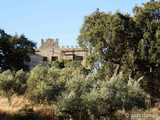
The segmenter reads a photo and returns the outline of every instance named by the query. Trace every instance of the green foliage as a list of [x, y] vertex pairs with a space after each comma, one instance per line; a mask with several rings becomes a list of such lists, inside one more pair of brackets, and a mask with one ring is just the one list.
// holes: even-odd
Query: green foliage
[[96, 74], [91, 74], [87, 75], [87, 76], [77, 71], [75, 71], [74, 73], [73, 71], [73, 76], [69, 78], [66, 82], [65, 89], [58, 97], [58, 99], [56, 103], [56, 107], [57, 115], [64, 116], [71, 116], [71, 118], [76, 119], [87, 119], [85, 120], [93, 119], [97, 119], [109, 116], [112, 116], [117, 110], [122, 109], [130, 110], [134, 107], [136, 106], [140, 107], [144, 107], [145, 100], [145, 96], [144, 92], [141, 88], [139, 83], [134, 80], [129, 80], [121, 73], [117, 76], [114, 77], [109, 80], [103, 81], [98, 79]]
[[27, 88], [26, 83], [26, 82], [28, 78], [28, 74], [22, 70], [20, 70], [16, 72], [10, 71], [12, 70], [8, 70], [6, 71], [5, 71], [1, 73], [0, 74], [0, 90], [3, 91], [3, 95], [7, 97], [9, 102], [11, 103], [11, 102], [10, 98], [12, 94], [16, 93], [16, 94], [20, 95], [24, 94]]
[[[29, 72], [25, 72], [19, 69], [24, 65], [21, 64], [17, 65], [17, 63], [25, 60], [29, 60], [26, 55], [27, 51], [35, 46], [27, 40], [24, 36], [13, 36], [7, 35], [4, 31], [0, 30], [0, 64], [3, 70], [10, 68], [10, 69], [19, 71], [15, 72], [8, 70], [0, 73], [0, 89], [6, 97], [10, 100], [10, 97], [13, 93], [22, 94], [26, 93], [27, 97], [34, 102], [43, 103], [54, 103], [54, 108], [56, 115], [64, 119], [86, 120], [101, 119], [115, 116], [116, 110], [124, 110], [128, 111], [133, 109], [134, 107], [143, 108], [145, 107], [145, 90], [154, 97], [159, 98], [160, 74], [160, 65], [159, 61], [160, 49], [160, 30], [159, 11], [160, 1], [153, 1], [148, 2], [141, 7], [135, 7], [134, 10], [135, 16], [131, 17], [127, 14], [122, 14], [119, 12], [112, 14], [101, 12], [97, 10], [90, 15], [85, 17], [83, 26], [82, 26], [78, 40], [81, 47], [89, 47], [91, 51], [91, 55], [87, 59], [93, 69], [92, 72], [84, 68], [78, 61], [68, 60], [62, 60], [56, 61], [46, 67], [38, 65]], [[30, 110], [28, 108], [24, 108], [21, 112], [25, 114], [30, 114]], [[11, 58], [6, 55], [11, 55], [12, 59], [16, 58], [17, 62], [12, 64], [9, 60]], [[18, 56], [22, 56], [22, 60], [18, 60]], [[22, 41], [27, 44], [21, 44]], [[31, 109], [31, 116], [33, 111]]]
[[[61, 61], [58, 61], [54, 62], [49, 66], [51, 67], [44, 67], [39, 65], [32, 69], [30, 73], [29, 77], [27, 81], [27, 94], [28, 98], [35, 101], [36, 102], [42, 102], [54, 100], [56, 101], [57, 100], [56, 97], [62, 91], [63, 91], [67, 79], [73, 76], [72, 72], [73, 73], [76, 69], [78, 69], [82, 72], [85, 73], [85, 69], [81, 66], [83, 65], [77, 64], [80, 62], [69, 60], [65, 60]], [[65, 68], [59, 66], [61, 65], [64, 64]]]
[[66, 60], [62, 59], [61, 60], [53, 61], [50, 66], [58, 68], [62, 68], [61, 69], [65, 67], [65, 64]]
[[134, 9], [135, 17], [135, 21], [137, 22], [137, 26], [140, 27], [141, 36], [141, 40], [138, 47], [139, 51], [138, 51], [140, 55], [140, 61], [141, 59], [144, 63], [145, 62], [152, 67], [154, 67], [156, 71], [156, 64], [159, 64], [160, 49], [160, 40], [158, 36], [160, 25], [160, 17], [159, 19], [160, 14], [160, 10], [159, 5], [160, 7], [160, 1], [151, 1], [147, 3], [142, 7], [137, 7], [137, 5]]
[[9, 102], [12, 102], [10, 100], [10, 96], [14, 93], [13, 88], [15, 81], [15, 79], [13, 73], [9, 70], [5, 71], [4, 72], [0, 74], [0, 88], [3, 92], [3, 95], [7, 97]]
[[[145, 95], [143, 91], [140, 87], [139, 83], [132, 79], [128, 79], [125, 75], [121, 73], [111, 78], [107, 78], [103, 79], [98, 74], [100, 73], [86, 73], [81, 67], [73, 67], [69, 66], [62, 69], [57, 68], [54, 66], [48, 67], [44, 67], [39, 65], [34, 68], [28, 73], [21, 70], [16, 72], [12, 72], [9, 70], [4, 72], [0, 74], [0, 86], [6, 96], [9, 98], [13, 93], [22, 94], [26, 93], [27, 97], [31, 100], [35, 102], [46, 104], [54, 103], [55, 114], [60, 117], [64, 119], [73, 118], [71, 119], [86, 120], [105, 118], [108, 116], [111, 117], [116, 111], [120, 109], [131, 110], [134, 106], [140, 107], [144, 107], [144, 103]], [[21, 110], [24, 114], [29, 114], [28, 109]]]
[[78, 67], [82, 67], [81, 63], [79, 62], [81, 61], [70, 60], [72, 59], [67, 60], [63, 59], [60, 59], [60, 60], [52, 62], [50, 66], [53, 67], [59, 68], [62, 69], [68, 67], [72, 67], [77, 68]]
[[62, 60], [55, 61], [53, 62], [49, 65], [52, 69], [55, 68], [61, 69], [60, 76], [68, 74], [71, 74], [74, 70], [78, 69], [82, 72], [86, 74], [87, 74], [92, 71], [90, 69], [86, 69], [80, 62], [81, 61], [72, 60], [68, 59], [70, 60], [60, 59]]
[[160, 72], [160, 64], [159, 60], [160, 56], [160, 35], [159, 37], [160, 29], [160, 1], [150, 1], [143, 5], [143, 7], [139, 7], [137, 6], [133, 9], [135, 14], [135, 20], [139, 29], [140, 34], [141, 32], [141, 39], [138, 46], [137, 52], [137, 56], [136, 63], [141, 74], [142, 74], [146, 77], [145, 78], [142, 82], [143, 87], [147, 93], [150, 93], [152, 97], [156, 97], [158, 98], [160, 97], [159, 92], [160, 90], [158, 86], [160, 86], [160, 80], [158, 77], [158, 76]]
[[128, 80], [128, 79], [124, 77], [122, 73], [120, 73], [120, 74], [114, 77], [109, 80], [108, 79], [105, 81], [98, 81], [97, 84], [87, 97], [89, 101], [90, 105], [90, 115], [91, 113], [92, 117], [97, 118], [103, 117], [110, 116], [114, 115], [117, 110], [120, 109], [131, 110], [134, 106], [143, 107], [144, 107], [145, 100], [145, 96], [144, 92], [141, 88], [139, 83], [134, 81], [135, 80]]
[[19, 36], [16, 35], [14, 36], [9, 35], [4, 32], [5, 31], [0, 29], [0, 60], [0, 67], [2, 71], [9, 69], [11, 69], [17, 71], [21, 69], [27, 70], [29, 69], [25, 62], [29, 62], [30, 60], [30, 59], [27, 53], [30, 52], [34, 52], [35, 44], [23, 35]]
[[55, 67], [56, 66], [48, 67], [44, 67], [39, 65], [34, 68], [33, 68], [27, 81], [27, 94], [28, 98], [36, 102], [42, 103], [47, 102], [52, 100], [56, 100], [56, 95], [58, 95], [60, 91], [64, 89], [63, 88], [64, 81], [58, 81], [59, 78], [61, 74], [61, 70]]
[[34, 68], [32, 70], [27, 81], [27, 91], [28, 97], [32, 100], [37, 101], [35, 102], [39, 101], [39, 102], [43, 100], [44, 100], [45, 96], [46, 96], [45, 93], [46, 91], [44, 90], [48, 89], [44, 87], [46, 87], [46, 83], [45, 82], [47, 79], [46, 80], [47, 76], [47, 68], [46, 68], [42, 66], [39, 65]]
[[[113, 14], [101, 12], [97, 10], [90, 15], [84, 18], [84, 23], [80, 30], [80, 34], [78, 37], [78, 42], [81, 47], [89, 47], [91, 51], [91, 55], [88, 58], [88, 63], [90, 63], [92, 69], [97, 69], [99, 73], [102, 78], [106, 77], [110, 78], [114, 75], [122, 71], [125, 75], [134, 79], [138, 79], [139, 77], [144, 76], [144, 79], [141, 81], [142, 85], [146, 92], [150, 94], [151, 96], [159, 98], [159, 90], [160, 80], [157, 75], [159, 75], [160, 71], [160, 64], [159, 60], [160, 56], [160, 16], [160, 1], [151, 1], [144, 4], [140, 7], [137, 6], [133, 9], [134, 13], [134, 17], [132, 17], [127, 14], [121, 14], [119, 11]], [[116, 68], [117, 64], [120, 67]], [[115, 74], [115, 69], [117, 70]]]
[[[116, 64], [120, 64], [122, 63], [121, 59], [126, 50], [130, 49], [134, 49], [138, 41], [136, 40], [137, 36], [135, 35], [136, 33], [136, 28], [135, 23], [132, 17], [131, 18], [128, 14], [124, 15], [118, 12], [117, 11], [114, 15], [105, 13], [98, 10], [97, 10], [88, 16], [84, 18], [84, 23], [80, 30], [80, 34], [78, 38], [78, 42], [81, 47], [89, 47], [91, 50], [91, 54], [92, 52], [90, 59], [91, 63], [95, 63], [94, 65], [99, 68], [101, 64], [103, 64], [108, 61], [112, 62]], [[102, 63], [100, 64], [96, 63], [98, 62]]]
[[27, 84], [26, 83], [28, 79], [29, 73], [26, 72], [22, 70], [20, 70], [16, 72], [15, 75], [14, 91], [14, 92], [19, 95], [23, 95], [26, 91], [27, 87]]
[[66, 80], [65, 88], [63, 92], [58, 96], [56, 104], [56, 109], [57, 115], [65, 117], [64, 116], [70, 117], [68, 116], [70, 116], [74, 119], [87, 119], [88, 117], [87, 111], [88, 105], [87, 101], [85, 100], [85, 96], [86, 96], [93, 86], [92, 86], [96, 79], [95, 80], [95, 76], [89, 75], [87, 75], [87, 76], [81, 73], [81, 71], [77, 70], [75, 70]]
[[45, 81], [41, 81], [35, 86], [34, 90], [30, 93], [29, 98], [35, 102], [42, 103], [48, 102], [47, 101], [48, 91], [49, 91], [51, 87], [44, 82]]

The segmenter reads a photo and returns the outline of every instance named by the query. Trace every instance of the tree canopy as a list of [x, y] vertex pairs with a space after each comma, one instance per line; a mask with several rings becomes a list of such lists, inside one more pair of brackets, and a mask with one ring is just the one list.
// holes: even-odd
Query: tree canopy
[[133, 8], [134, 15], [133, 17], [127, 14], [123, 14], [118, 11], [114, 14], [102, 12], [101, 13], [98, 9], [90, 15], [84, 18], [84, 23], [80, 30], [80, 34], [77, 39], [80, 46], [83, 47], [89, 47], [91, 50], [91, 55], [87, 58], [92, 68], [96, 68], [102, 76], [112, 77], [113, 75], [117, 74], [122, 70], [126, 76], [137, 79], [143, 76], [143, 80], [141, 82], [144, 89], [153, 96], [158, 97], [160, 90], [158, 86], [160, 85], [160, 80], [158, 77], [160, 74], [160, 15], [160, 1], [155, 1], [151, 1], [144, 4], [140, 7], [137, 6]]
[[13, 36], [9, 35], [3, 30], [0, 29], [0, 67], [2, 71], [7, 69], [16, 70], [16, 71], [22, 69], [27, 70], [29, 69], [27, 65], [26, 66], [25, 61], [29, 62], [30, 60], [29, 55], [28, 57], [28, 52], [34, 52], [35, 47], [36, 45], [35, 43], [31, 41], [23, 35], [18, 36], [18, 35]]

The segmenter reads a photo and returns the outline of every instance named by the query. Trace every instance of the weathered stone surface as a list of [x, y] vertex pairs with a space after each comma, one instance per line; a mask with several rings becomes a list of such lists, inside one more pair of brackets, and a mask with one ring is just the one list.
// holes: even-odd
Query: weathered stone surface
[[81, 61], [82, 65], [86, 67], [89, 67], [85, 65], [86, 58], [90, 53], [89, 49], [86, 49], [78, 48], [78, 46], [74, 47], [75, 46], [68, 47], [70, 46], [63, 47], [65, 46], [62, 46], [62, 50], [59, 46], [58, 39], [54, 40], [55, 39], [48, 38], [48, 40], [47, 38], [45, 42], [42, 38], [41, 41], [41, 45], [39, 49], [37, 51], [35, 55], [31, 54], [30, 53], [31, 61], [29, 64], [30, 68], [32, 68], [36, 66], [38, 64], [46, 65], [46, 64], [51, 62], [52, 61], [58, 60], [61, 59], [69, 59]]

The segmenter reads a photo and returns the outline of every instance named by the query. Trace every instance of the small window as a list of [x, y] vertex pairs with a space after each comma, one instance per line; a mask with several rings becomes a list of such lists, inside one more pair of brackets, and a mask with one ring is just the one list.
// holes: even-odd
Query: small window
[[58, 57], [52, 57], [52, 61], [54, 61], [58, 60]]
[[47, 61], [47, 57], [43, 57], [43, 61]]
[[74, 58], [73, 59], [78, 61], [82, 61], [83, 60], [83, 56], [80, 56], [74, 55]]

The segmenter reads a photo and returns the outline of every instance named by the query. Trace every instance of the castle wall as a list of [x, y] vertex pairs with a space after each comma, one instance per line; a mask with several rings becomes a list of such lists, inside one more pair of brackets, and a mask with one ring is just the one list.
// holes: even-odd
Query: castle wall
[[78, 46], [70, 46], [72, 47], [66, 46], [65, 48], [63, 45], [61, 49], [59, 46], [58, 39], [54, 40], [55, 39], [48, 38], [48, 40], [47, 38], [45, 42], [42, 38], [41, 43], [41, 45], [35, 55], [30, 55], [31, 59], [30, 66], [32, 68], [37, 64], [41, 64], [46, 65], [46, 64], [55, 60], [62, 59], [69, 59], [81, 61], [82, 65], [86, 66], [85, 65], [85, 62], [86, 58], [89, 54], [89, 50], [87, 49], [78, 48]]
[[29, 68], [33, 68], [37, 65], [40, 64], [45, 66], [49, 63], [47, 61], [43, 61], [43, 56], [42, 56], [38, 54], [33, 54], [29, 53], [29, 54], [31, 61], [28, 63], [29, 67]]

